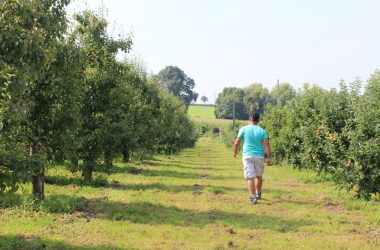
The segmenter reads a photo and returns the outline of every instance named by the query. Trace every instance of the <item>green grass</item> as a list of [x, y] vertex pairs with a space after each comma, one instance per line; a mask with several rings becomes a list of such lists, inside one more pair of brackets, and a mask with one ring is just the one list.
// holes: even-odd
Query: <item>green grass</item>
[[215, 108], [214, 106], [198, 106], [190, 105], [189, 108], [188, 113], [191, 118], [209, 118], [214, 119], [215, 117], [215, 112], [214, 114]]
[[72, 174], [62, 166], [50, 170], [48, 174], [50, 184], [46, 185], [46, 198], [41, 205], [35, 206], [26, 194], [30, 193], [30, 185], [25, 185], [17, 194], [0, 195], [0, 249], [227, 249], [231, 248], [240, 249], [380, 249], [380, 207], [377, 201], [366, 202], [354, 200], [344, 192], [337, 192], [331, 183], [311, 182], [314, 174], [310, 172], [300, 172], [289, 167], [267, 167], [264, 178], [263, 199], [256, 205], [249, 204], [240, 159], [232, 158], [232, 150], [217, 140], [205, 137], [200, 140], [195, 148], [170, 157], [156, 156], [151, 160], [142, 163], [136, 162], [125, 164], [117, 161], [111, 175], [97, 173], [100, 179], [108, 178], [97, 187], [81, 183], [79, 174]]

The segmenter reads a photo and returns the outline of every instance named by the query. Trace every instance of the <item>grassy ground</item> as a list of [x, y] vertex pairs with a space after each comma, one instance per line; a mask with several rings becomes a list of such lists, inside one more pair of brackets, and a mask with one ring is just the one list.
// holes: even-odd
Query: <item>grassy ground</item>
[[215, 118], [215, 112], [214, 114], [215, 108], [214, 106], [198, 106], [190, 105], [189, 108], [188, 112], [190, 117], [195, 118]]
[[[232, 157], [232, 151], [215, 139], [201, 138], [196, 147], [173, 157], [157, 157], [142, 163], [131, 163], [127, 165], [117, 162], [112, 174], [104, 180], [101, 173], [96, 182], [105, 187], [81, 186], [73, 185], [80, 175], [72, 174], [63, 167], [50, 170], [46, 189], [47, 197], [37, 213], [32, 211], [31, 204], [20, 191], [14, 195], [1, 196], [3, 207], [0, 211], [0, 249], [231, 249], [380, 249], [380, 206], [376, 201], [366, 202], [353, 200], [344, 193], [337, 192], [330, 183], [317, 182], [312, 173], [299, 172], [288, 167], [268, 167], [265, 174], [263, 198], [256, 206], [249, 203], [240, 161]], [[30, 193], [29, 188], [25, 186], [25, 192]]]

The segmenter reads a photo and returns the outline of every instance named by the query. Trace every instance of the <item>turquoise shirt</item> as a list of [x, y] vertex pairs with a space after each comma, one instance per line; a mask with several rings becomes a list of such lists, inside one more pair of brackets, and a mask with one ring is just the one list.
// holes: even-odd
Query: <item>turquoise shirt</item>
[[243, 141], [243, 157], [260, 156], [264, 157], [265, 155], [263, 140], [269, 138], [267, 133], [264, 129], [259, 126], [255, 125], [248, 125], [243, 127], [239, 130], [238, 137], [240, 137]]

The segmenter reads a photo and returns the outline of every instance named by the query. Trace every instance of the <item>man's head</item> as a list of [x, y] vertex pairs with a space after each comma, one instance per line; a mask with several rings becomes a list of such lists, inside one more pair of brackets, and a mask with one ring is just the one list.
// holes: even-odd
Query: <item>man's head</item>
[[252, 113], [249, 118], [249, 121], [256, 124], [257, 123], [258, 123], [260, 119], [260, 115], [258, 111], [257, 113], [256, 111]]

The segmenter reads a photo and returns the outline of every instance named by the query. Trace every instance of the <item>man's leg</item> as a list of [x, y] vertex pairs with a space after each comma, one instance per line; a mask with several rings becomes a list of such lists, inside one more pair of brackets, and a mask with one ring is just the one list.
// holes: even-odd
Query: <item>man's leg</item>
[[255, 179], [256, 195], [258, 199], [261, 199], [262, 185], [263, 179], [262, 181], [262, 176], [264, 172], [264, 158], [262, 157], [255, 157], [254, 160], [254, 164], [256, 175]]
[[251, 202], [254, 204], [256, 204], [257, 203], [255, 185], [255, 174], [253, 162], [253, 159], [248, 157], [249, 158], [243, 158], [244, 171], [244, 175], [247, 180], [247, 184], [248, 190], [250, 197]]
[[250, 197], [255, 197], [256, 194], [255, 189], [255, 181], [253, 177], [252, 179], [248, 179], [247, 182], [248, 189]]
[[262, 181], [263, 183], [262, 178], [262, 176], [256, 176], [255, 179], [255, 186], [257, 193], [261, 193], [262, 187]]

